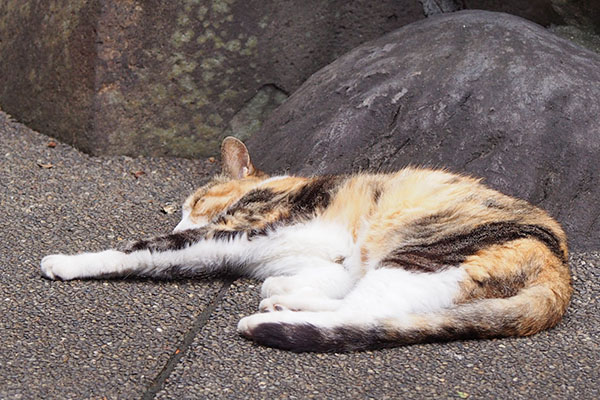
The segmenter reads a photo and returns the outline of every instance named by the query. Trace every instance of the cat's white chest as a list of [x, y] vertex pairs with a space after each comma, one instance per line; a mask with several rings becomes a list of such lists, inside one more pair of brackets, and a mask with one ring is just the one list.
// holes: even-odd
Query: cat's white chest
[[307, 256], [316, 257], [335, 262], [339, 262], [351, 256], [354, 246], [354, 242], [352, 236], [348, 230], [344, 225], [315, 219], [310, 221], [281, 228], [268, 236], [266, 245], [272, 248], [283, 256]]

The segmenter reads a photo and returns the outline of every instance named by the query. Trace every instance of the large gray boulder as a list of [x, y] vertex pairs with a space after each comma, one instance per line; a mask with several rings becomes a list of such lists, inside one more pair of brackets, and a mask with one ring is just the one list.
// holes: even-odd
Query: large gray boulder
[[561, 38], [526, 20], [505, 14], [480, 11], [463, 11], [433, 17], [412, 24], [357, 48], [316, 73], [277, 110], [248, 144], [259, 166], [268, 171], [278, 170], [304, 174], [349, 172], [362, 170], [387, 171], [410, 165], [440, 167], [484, 177], [488, 184], [504, 192], [524, 198], [550, 211], [565, 227], [575, 248], [600, 248], [600, 180], [600, 57]]

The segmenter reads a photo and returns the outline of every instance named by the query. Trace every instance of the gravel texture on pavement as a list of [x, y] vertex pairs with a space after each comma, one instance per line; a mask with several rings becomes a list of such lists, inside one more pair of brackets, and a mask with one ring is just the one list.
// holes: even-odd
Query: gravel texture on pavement
[[52, 140], [11, 121], [6, 114], [0, 114], [0, 327], [2, 342], [0, 349], [0, 399], [137, 398], [143, 393], [163, 368], [196, 318], [219, 290], [219, 283], [202, 280], [171, 281], [127, 280], [56, 282], [42, 279], [38, 264], [44, 255], [110, 248], [120, 242], [171, 230], [179, 218], [179, 212], [167, 214], [161, 210], [166, 205], [179, 204], [198, 182], [204, 179], [207, 168], [202, 162], [183, 160], [133, 159], [125, 157], [92, 158], [60, 143], [53, 147]]
[[0, 399], [83, 399], [152, 398], [155, 390], [159, 399], [234, 398], [520, 398], [600, 398], [598, 365], [600, 360], [600, 318], [598, 313], [600, 252], [574, 254], [572, 258], [575, 292], [569, 311], [558, 327], [533, 337], [431, 344], [352, 354], [295, 354], [257, 346], [236, 334], [237, 320], [257, 309], [260, 283], [240, 278], [227, 288], [228, 279], [156, 281], [136, 279], [97, 281], [51, 282], [40, 277], [39, 260], [49, 253], [104, 249], [132, 239], [169, 231], [177, 222], [180, 213], [165, 214], [164, 207], [178, 204], [216, 168], [208, 161], [114, 157], [92, 158], [58, 142], [54, 148], [51, 139], [28, 129], [0, 113], [0, 305], [2, 345], [0, 349]]

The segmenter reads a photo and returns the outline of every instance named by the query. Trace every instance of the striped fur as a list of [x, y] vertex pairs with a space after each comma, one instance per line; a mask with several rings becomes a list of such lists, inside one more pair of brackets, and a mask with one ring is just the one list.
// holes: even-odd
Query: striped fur
[[437, 170], [407, 168], [391, 174], [361, 174], [342, 176], [298, 177], [292, 176], [270, 177], [253, 166], [244, 144], [228, 137], [223, 144], [224, 173], [196, 191], [184, 203], [182, 220], [174, 233], [136, 242], [119, 251], [48, 256], [42, 260], [42, 274], [51, 279], [70, 279], [123, 275], [166, 277], [177, 275], [191, 276], [222, 271], [264, 279], [261, 312], [242, 319], [237, 327], [242, 335], [262, 344], [293, 351], [350, 351], [426, 342], [534, 334], [557, 324], [566, 310], [571, 294], [566, 237], [558, 223], [538, 208], [485, 187], [476, 179]]

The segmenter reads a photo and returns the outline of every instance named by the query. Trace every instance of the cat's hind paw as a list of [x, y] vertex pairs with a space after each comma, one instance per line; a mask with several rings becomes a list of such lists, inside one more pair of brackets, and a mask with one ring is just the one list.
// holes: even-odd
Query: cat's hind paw
[[293, 312], [289, 311], [284, 311], [276, 313], [263, 313], [255, 314], [242, 318], [239, 322], [237, 328], [238, 332], [243, 336], [247, 337], [251, 337], [253, 332], [259, 325], [267, 323], [277, 323], [285, 321], [288, 319]]

